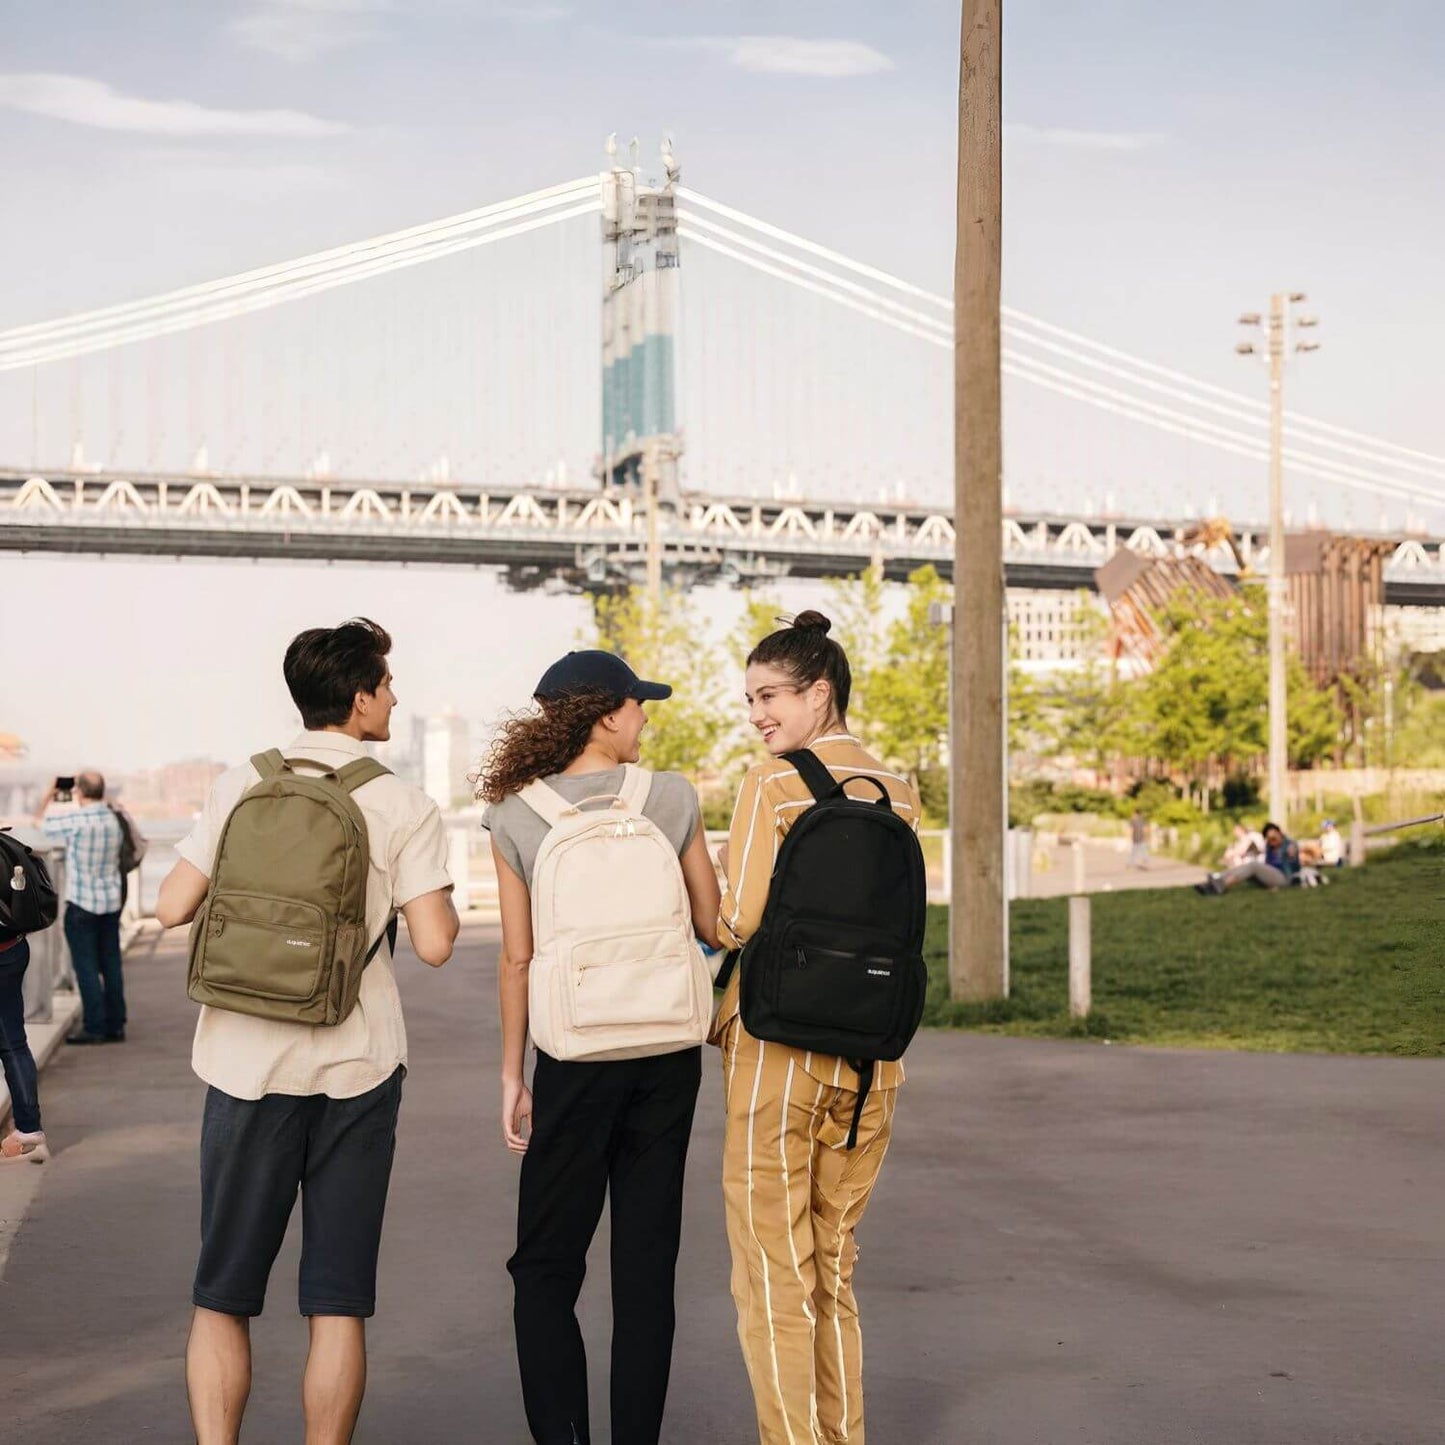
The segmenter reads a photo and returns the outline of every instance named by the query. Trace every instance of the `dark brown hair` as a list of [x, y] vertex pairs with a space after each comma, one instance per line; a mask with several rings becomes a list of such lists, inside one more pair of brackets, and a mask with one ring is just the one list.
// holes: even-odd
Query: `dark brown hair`
[[753, 648], [746, 660], [748, 666], [757, 663], [776, 667], [788, 674], [799, 687], [806, 687], [821, 678], [831, 685], [834, 709], [840, 721], [845, 720], [851, 693], [851, 671], [846, 654], [841, 645], [827, 636], [832, 626], [830, 619], [815, 610], [805, 610], [794, 617], [790, 625], [768, 635]]
[[514, 713], [504, 721], [476, 775], [477, 796], [484, 801], [495, 804], [532, 781], [561, 771], [583, 751], [598, 720], [623, 706], [626, 699], [604, 691], [580, 689], [549, 698], [535, 698], [535, 709]]
[[375, 694], [387, 673], [386, 658], [393, 644], [388, 631], [369, 619], [358, 616], [332, 628], [313, 628], [296, 635], [286, 651], [283, 667], [286, 683], [308, 731], [345, 724], [351, 716], [356, 693]]

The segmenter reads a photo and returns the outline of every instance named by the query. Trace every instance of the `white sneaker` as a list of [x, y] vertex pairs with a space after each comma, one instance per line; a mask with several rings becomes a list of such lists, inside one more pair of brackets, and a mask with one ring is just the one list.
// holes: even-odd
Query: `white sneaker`
[[0, 1142], [0, 1163], [11, 1163], [29, 1159], [32, 1162], [43, 1162], [46, 1137], [43, 1131], [25, 1132], [16, 1130], [7, 1135]]

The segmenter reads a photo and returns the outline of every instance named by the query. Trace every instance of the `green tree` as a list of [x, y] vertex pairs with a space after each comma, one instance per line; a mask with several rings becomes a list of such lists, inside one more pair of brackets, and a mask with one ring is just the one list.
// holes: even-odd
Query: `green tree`
[[785, 625], [782, 619], [786, 616], [781, 602], [774, 594], [747, 589], [743, 593], [743, 609], [728, 638], [727, 650], [736, 672], [737, 686], [733, 689], [741, 697], [742, 679], [749, 653], [767, 635]]
[[1081, 666], [1055, 678], [1039, 701], [1040, 726], [1047, 739], [1050, 723], [1054, 740], [1061, 751], [1088, 765], [1099, 777], [1117, 772], [1125, 758], [1136, 757], [1145, 751], [1141, 696], [1137, 683], [1121, 679], [1103, 657], [1108, 628], [1107, 618], [1096, 607], [1080, 607], [1083, 659]]
[[[1138, 686], [1142, 742], [1150, 754], [1175, 771], [1211, 787], [1225, 775], [1256, 769], [1268, 746], [1268, 622], [1261, 587], [1251, 586], [1228, 598], [1179, 600], [1163, 613], [1167, 639], [1164, 654]], [[1341, 713], [1333, 694], [1315, 686], [1296, 657], [1289, 658], [1287, 674], [1288, 739], [1292, 764], [1309, 765], [1321, 759], [1338, 743]]]
[[620, 654], [639, 675], [672, 685], [672, 698], [650, 706], [649, 723], [642, 740], [643, 762], [654, 770], [676, 770], [695, 777], [716, 767], [729, 727], [729, 715], [708, 627], [692, 597], [678, 589], [667, 589], [655, 609], [642, 588], [632, 588], [625, 592], [597, 596], [594, 605], [595, 645]]
[[832, 635], [848, 655], [852, 684], [849, 724], [854, 735], [874, 750], [887, 752], [886, 743], [875, 717], [874, 698], [876, 680], [889, 663], [890, 637], [887, 602], [889, 588], [879, 567], [870, 567], [858, 575], [829, 581], [826, 613], [833, 621]]
[[935, 819], [947, 816], [948, 782], [945, 764], [949, 731], [950, 628], [931, 619], [934, 606], [951, 602], [952, 589], [930, 564], [909, 575], [904, 613], [888, 627], [883, 661], [872, 668], [862, 709], [870, 741], [890, 761], [910, 773], [918, 787], [927, 813]]

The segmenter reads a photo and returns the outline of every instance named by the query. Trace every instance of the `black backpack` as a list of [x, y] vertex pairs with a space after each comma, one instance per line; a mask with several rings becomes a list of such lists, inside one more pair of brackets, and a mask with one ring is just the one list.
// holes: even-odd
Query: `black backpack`
[[[44, 930], [56, 921], [59, 905], [57, 895], [44, 861], [6, 828], [0, 828], [0, 941], [10, 941], [19, 936]], [[23, 876], [25, 886], [21, 889], [12, 888], [18, 868]]]
[[725, 987], [735, 962], [741, 967], [740, 1004], [743, 1026], [757, 1039], [843, 1057], [857, 1067], [861, 1085], [847, 1146], [852, 1149], [877, 1060], [900, 1059], [918, 1027], [924, 1006], [927, 976], [922, 954], [926, 911], [926, 879], [922, 853], [914, 828], [894, 811], [888, 792], [876, 778], [856, 775], [879, 788], [879, 800], [852, 799], [835, 779], [813, 752], [803, 749], [785, 754], [816, 799], [799, 817], [781, 843], [760, 928], [740, 953], [730, 954], [717, 981]]
[[148, 847], [148, 841], [135, 824], [127, 811], [122, 806], [112, 803], [107, 805], [120, 824], [122, 837], [119, 859], [119, 867], [123, 879], [127, 879], [145, 857]]

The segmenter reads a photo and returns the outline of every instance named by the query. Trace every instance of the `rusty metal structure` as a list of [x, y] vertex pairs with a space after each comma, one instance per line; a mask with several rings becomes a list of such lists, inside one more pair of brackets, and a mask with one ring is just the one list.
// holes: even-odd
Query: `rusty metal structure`
[[[1315, 530], [1286, 536], [1285, 553], [1289, 642], [1318, 686], [1345, 688], [1345, 683], [1366, 679], [1376, 661], [1382, 611], [1385, 604], [1385, 569], [1392, 554], [1389, 542]], [[1214, 519], [1180, 532], [1177, 541], [1196, 550], [1162, 558], [1122, 549], [1095, 571], [1095, 583], [1112, 613], [1111, 657], [1117, 661], [1133, 659], [1147, 668], [1156, 663], [1165, 639], [1158, 619], [1166, 606], [1191, 594], [1207, 597], [1228, 597], [1237, 584], [1210, 565], [1206, 550], [1227, 546], [1240, 560], [1232, 529], [1225, 519]], [[1243, 581], [1254, 575], [1248, 566], [1239, 566]]]
[[1290, 640], [1315, 683], [1327, 687], [1363, 678], [1375, 663], [1381, 613], [1385, 603], [1384, 569], [1390, 550], [1377, 539], [1342, 536], [1321, 530], [1288, 535], [1285, 559]]
[[1114, 662], [1133, 660], [1148, 668], [1155, 664], [1163, 650], [1166, 638], [1159, 618], [1168, 605], [1191, 596], [1222, 598], [1233, 595], [1236, 585], [1196, 554], [1157, 558], [1123, 548], [1094, 573], [1097, 588], [1111, 609], [1110, 659]]

